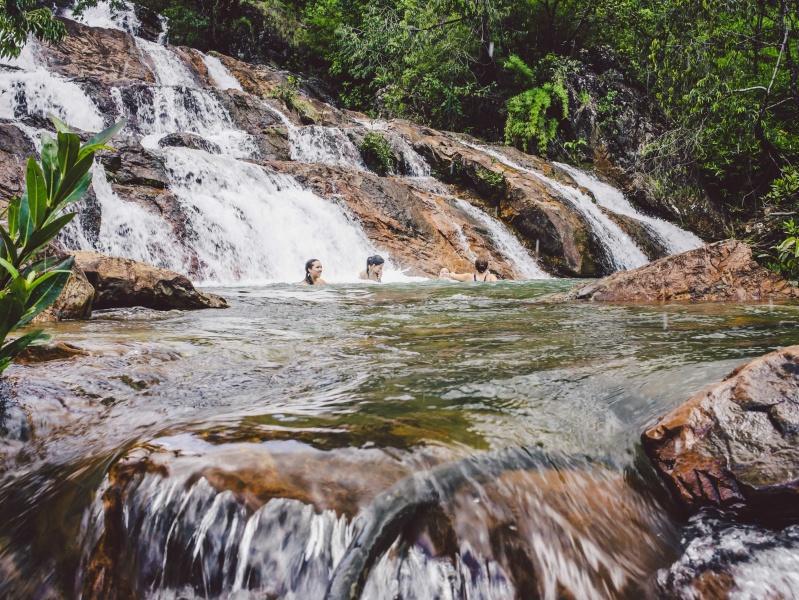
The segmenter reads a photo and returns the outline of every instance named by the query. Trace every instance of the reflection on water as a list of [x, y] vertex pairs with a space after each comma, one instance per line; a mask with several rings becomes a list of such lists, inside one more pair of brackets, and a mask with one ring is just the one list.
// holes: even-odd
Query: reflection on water
[[[749, 358], [799, 341], [797, 306], [684, 305], [639, 307], [540, 303], [541, 295], [569, 287], [569, 282], [550, 280], [479, 287], [442, 283], [342, 286], [313, 290], [284, 285], [221, 291], [231, 302], [230, 310], [162, 313], [140, 310], [100, 312], [90, 321], [53, 326], [55, 336], [91, 352], [68, 361], [14, 367], [9, 371], [23, 406], [30, 411], [30, 443], [7, 437], [0, 444], [0, 595], [222, 597], [233, 591], [301, 598], [320, 596], [375, 499], [393, 486], [436, 467], [514, 447], [533, 448], [557, 462], [507, 469], [483, 481], [463, 481], [397, 532], [372, 569], [364, 590], [367, 597], [581, 597], [634, 596], [655, 591], [658, 571], [676, 560], [680, 525], [668, 517], [634, 467], [636, 441], [645, 424]], [[5, 416], [20, 422], [20, 411]]]

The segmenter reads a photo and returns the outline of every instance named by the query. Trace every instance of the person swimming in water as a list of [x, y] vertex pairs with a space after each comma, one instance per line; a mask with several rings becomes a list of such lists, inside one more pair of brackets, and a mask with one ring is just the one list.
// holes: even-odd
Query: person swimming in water
[[464, 282], [495, 282], [498, 280], [496, 276], [488, 270], [489, 263], [487, 258], [483, 257], [478, 257], [474, 262], [475, 272], [462, 274], [451, 272], [446, 268], [442, 268], [439, 275], [439, 279], [449, 279]]
[[367, 280], [381, 282], [384, 265], [384, 260], [382, 256], [378, 255], [374, 255], [367, 258], [366, 269], [359, 274], [359, 278], [363, 280]]
[[328, 284], [321, 277], [323, 269], [321, 262], [317, 259], [310, 259], [305, 264], [305, 277], [301, 284], [310, 285], [315, 285], [319, 286]]

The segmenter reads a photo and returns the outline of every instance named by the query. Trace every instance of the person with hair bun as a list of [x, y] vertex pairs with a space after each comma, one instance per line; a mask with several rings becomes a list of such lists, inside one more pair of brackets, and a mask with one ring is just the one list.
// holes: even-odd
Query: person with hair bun
[[496, 276], [488, 270], [489, 262], [487, 257], [482, 256], [475, 259], [475, 272], [462, 274], [451, 272], [446, 268], [441, 269], [439, 275], [439, 279], [447, 279], [465, 282], [495, 282], [498, 280]]

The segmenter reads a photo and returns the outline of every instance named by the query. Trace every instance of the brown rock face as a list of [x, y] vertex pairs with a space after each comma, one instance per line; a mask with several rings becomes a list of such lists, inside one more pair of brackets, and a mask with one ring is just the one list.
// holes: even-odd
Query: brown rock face
[[473, 258], [464, 247], [464, 241], [476, 252], [490, 256], [490, 268], [502, 277], [512, 278], [517, 276], [512, 265], [505, 260], [488, 234], [450, 199], [414, 187], [405, 180], [392, 177], [379, 177], [373, 173], [323, 165], [288, 162], [282, 163], [272, 162], [268, 166], [292, 175], [301, 183], [323, 197], [341, 199], [358, 219], [368, 237], [379, 247], [388, 251], [399, 266], [415, 274], [437, 277], [441, 266], [463, 272], [473, 269]]
[[87, 251], [80, 251], [73, 254], [76, 266], [84, 272], [96, 291], [94, 307], [98, 309], [141, 306], [159, 310], [182, 309], [224, 308], [228, 305], [223, 298], [197, 291], [188, 279], [180, 274], [150, 266], [130, 259], [110, 257]]
[[28, 346], [24, 351], [17, 356], [15, 362], [19, 364], [33, 364], [58, 360], [65, 360], [77, 356], [84, 356], [90, 353], [74, 345], [63, 342], [58, 342], [52, 344]]
[[799, 299], [799, 290], [753, 260], [751, 248], [744, 243], [734, 240], [727, 240], [659, 260], [636, 269], [619, 272], [593, 283], [577, 287], [566, 295], [566, 299], [586, 300], [606, 302], [743, 302]]
[[792, 346], [763, 356], [734, 371], [721, 382], [697, 394], [645, 431], [642, 440], [644, 450], [681, 505], [690, 512], [705, 506], [713, 506], [731, 510], [744, 516], [776, 521], [799, 518], [799, 346]]
[[90, 78], [111, 86], [127, 81], [154, 83], [155, 80], [151, 71], [144, 63], [132, 37], [119, 30], [91, 28], [66, 18], [63, 22], [67, 30], [67, 34], [60, 43], [54, 46], [41, 45], [42, 57], [50, 69], [68, 78]]
[[24, 190], [24, 176], [27, 157], [35, 155], [35, 149], [29, 138], [16, 126], [8, 122], [0, 122], [0, 210], [4, 207], [8, 198], [19, 195]]
[[75, 265], [67, 282], [56, 302], [34, 319], [34, 323], [80, 319], [85, 319], [91, 316], [95, 294], [94, 288], [89, 282], [82, 270]]
[[[541, 262], [556, 273], [574, 276], [593, 276], [606, 272], [600, 264], [605, 250], [590, 236], [590, 230], [581, 215], [570, 207], [543, 182], [497, 161], [485, 153], [470, 147], [451, 135], [403, 122], [396, 121], [391, 124], [392, 129], [412, 142], [415, 149], [423, 155], [442, 179], [469, 189], [497, 209], [497, 215], [519, 233], [531, 249], [538, 244]], [[550, 166], [539, 159], [527, 156], [527, 160], [535, 163], [536, 169], [548, 174], [557, 175]]]

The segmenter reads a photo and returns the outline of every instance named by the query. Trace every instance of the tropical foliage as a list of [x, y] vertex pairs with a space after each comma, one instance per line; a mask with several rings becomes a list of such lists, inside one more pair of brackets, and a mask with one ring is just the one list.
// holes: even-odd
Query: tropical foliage
[[9, 334], [27, 325], [58, 298], [71, 273], [72, 258], [62, 261], [40, 256], [43, 250], [75, 215], [65, 210], [84, 196], [91, 182], [91, 169], [96, 151], [108, 148], [105, 144], [124, 124], [119, 123], [93, 137], [82, 145], [78, 134], [71, 133], [65, 124], [53, 118], [57, 132], [56, 139], [46, 134], [42, 138], [41, 161], [29, 158], [26, 170], [25, 191], [21, 196], [9, 199], [4, 215], [7, 227], [0, 224], [0, 374], [4, 371], [18, 354], [31, 344], [48, 338], [41, 330], [33, 330], [6, 342]]

